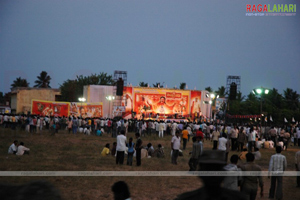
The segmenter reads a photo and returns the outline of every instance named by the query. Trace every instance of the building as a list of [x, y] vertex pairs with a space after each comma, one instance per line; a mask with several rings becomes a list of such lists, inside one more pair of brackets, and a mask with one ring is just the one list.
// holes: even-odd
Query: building
[[59, 89], [45, 88], [37, 88], [19, 87], [17, 88], [13, 88], [11, 92], [11, 112], [14, 113], [21, 113], [28, 114], [31, 110], [31, 104], [33, 99], [36, 99], [48, 101], [55, 101], [59, 98], [60, 94], [60, 90]]

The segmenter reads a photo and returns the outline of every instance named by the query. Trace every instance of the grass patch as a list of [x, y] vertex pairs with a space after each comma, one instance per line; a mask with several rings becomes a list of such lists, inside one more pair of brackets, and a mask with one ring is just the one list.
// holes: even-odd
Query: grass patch
[[[163, 138], [159, 138], [155, 135], [147, 136], [142, 138], [144, 146], [151, 142], [155, 148], [159, 144], [164, 145], [165, 158], [146, 158], [142, 159], [142, 166], [137, 167], [134, 159], [133, 167], [125, 165], [121, 166], [115, 165], [115, 157], [111, 156], [103, 157], [100, 154], [106, 143], [111, 144], [117, 140], [106, 134], [100, 137], [92, 135], [88, 136], [81, 134], [74, 135], [66, 133], [68, 131], [60, 131], [55, 136], [51, 136], [47, 130], [43, 130], [41, 134], [30, 134], [23, 131], [13, 131], [9, 129], [0, 128], [0, 170], [3, 171], [187, 171], [189, 168], [188, 163], [189, 157], [189, 153], [192, 149], [192, 141], [188, 142], [187, 148], [183, 153], [183, 157], [178, 157], [178, 165], [171, 165], [170, 146], [171, 136], [166, 136]], [[122, 180], [128, 183], [133, 199], [173, 199], [178, 195], [184, 192], [193, 190], [202, 186], [201, 180], [197, 177], [0, 177], [0, 182], [19, 184], [41, 179], [48, 181], [55, 185], [61, 192], [64, 199], [113, 199], [111, 188], [114, 182]], [[284, 184], [283, 185], [284, 199], [295, 199], [299, 198], [299, 188], [296, 188], [296, 177], [283, 177]], [[29, 147], [31, 151], [29, 156], [25, 155], [20, 157], [13, 155], [7, 155], [8, 148], [15, 139], [25, 142], [25, 146]], [[263, 169], [267, 171], [270, 157], [275, 153], [275, 149], [261, 149], [262, 159], [257, 162]], [[296, 151], [300, 150], [298, 147], [289, 147], [288, 151], [283, 152], [288, 161], [288, 170], [294, 170], [294, 158]], [[269, 190], [270, 180], [266, 177], [264, 177], [265, 186], [264, 191], [264, 198], [257, 197], [257, 199], [267, 199]], [[211, 149], [213, 144], [209, 141], [204, 141], [204, 149]], [[133, 133], [129, 133], [127, 137], [135, 138]], [[230, 152], [229, 157], [233, 154], [237, 154], [237, 152]], [[125, 155], [125, 164], [127, 159]]]

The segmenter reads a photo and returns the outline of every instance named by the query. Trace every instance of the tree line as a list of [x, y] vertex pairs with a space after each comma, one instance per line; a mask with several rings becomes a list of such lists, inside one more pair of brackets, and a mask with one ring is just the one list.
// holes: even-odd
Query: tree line
[[[220, 109], [225, 113], [232, 115], [252, 115], [263, 114], [268, 117], [272, 116], [274, 123], [281, 123], [285, 117], [289, 122], [293, 117], [296, 121], [300, 121], [299, 98], [299, 94], [289, 87], [280, 94], [277, 89], [273, 88], [267, 95], [258, 96], [251, 92], [245, 96], [240, 92], [237, 93], [235, 100], [231, 100], [227, 106], [224, 106]], [[84, 76], [82, 75], [78, 76], [73, 80], [69, 79], [60, 84], [61, 96], [59, 100], [62, 101], [75, 102], [79, 100], [77, 99], [83, 95], [83, 87], [86, 85], [116, 85], [112, 75], [102, 72], [98, 74], [92, 74], [89, 76]], [[51, 88], [50, 84], [51, 78], [46, 71], [42, 71], [37, 78], [33, 87], [40, 88]], [[210, 87], [206, 87], [205, 90], [222, 98], [228, 97], [229, 94], [226, 94], [226, 88], [222, 86], [215, 91]], [[11, 85], [11, 89], [18, 87], [29, 87], [30, 83], [25, 79], [18, 77], [13, 82]], [[10, 93], [4, 94], [0, 91], [0, 104], [4, 104], [10, 97]], [[164, 82], [157, 82], [151, 85], [154, 87], [161, 88], [167, 87]], [[186, 82], [181, 82], [178, 87], [173, 87], [176, 89], [188, 89]], [[151, 87], [147, 82], [140, 82], [139, 87]], [[216, 99], [214, 99], [213, 106], [215, 103]]]

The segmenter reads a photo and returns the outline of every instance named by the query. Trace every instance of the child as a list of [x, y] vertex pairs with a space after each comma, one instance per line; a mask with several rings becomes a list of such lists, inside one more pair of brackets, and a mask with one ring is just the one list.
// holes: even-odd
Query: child
[[96, 133], [98, 137], [99, 136], [102, 136], [102, 132], [101, 132], [100, 128], [98, 128]]
[[134, 146], [135, 144], [133, 142], [133, 138], [131, 138], [130, 137], [129, 142], [127, 145], [128, 149], [128, 152], [127, 165], [133, 166], [132, 165], [134, 150]]
[[104, 156], [109, 155], [110, 152], [109, 147], [110, 149], [110, 145], [108, 142], [103, 149], [101, 153], [101, 156]]

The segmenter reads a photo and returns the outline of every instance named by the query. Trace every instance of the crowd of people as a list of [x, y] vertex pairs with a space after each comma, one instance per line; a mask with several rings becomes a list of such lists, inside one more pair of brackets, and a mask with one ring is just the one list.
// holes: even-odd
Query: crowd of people
[[[116, 139], [111, 148], [108, 142], [104, 147], [101, 153], [102, 156], [115, 156], [116, 164], [123, 165], [125, 158], [127, 154], [127, 165], [133, 166], [133, 157], [135, 157], [137, 167], [141, 165], [141, 158], [146, 157], [156, 157], [163, 158], [165, 154], [164, 148], [160, 143], [155, 149], [151, 143], [143, 144], [142, 138], [155, 135], [159, 138], [167, 137], [171, 137], [171, 163], [177, 165], [177, 160], [179, 155], [186, 150], [187, 143], [192, 139], [192, 149], [189, 162], [190, 171], [198, 170], [199, 164], [205, 153], [203, 146], [204, 142], [209, 142], [213, 151], [224, 153], [224, 162], [227, 163], [229, 151], [235, 152], [230, 159], [230, 164], [224, 166], [223, 170], [233, 171], [237, 170], [246, 171], [261, 171], [261, 168], [253, 161], [261, 159], [260, 148], [271, 148], [275, 147], [277, 153], [271, 157], [269, 171], [279, 173], [285, 171], [287, 164], [286, 158], [280, 152], [286, 150], [292, 145], [300, 147], [300, 130], [299, 126], [272, 126], [260, 127], [256, 125], [218, 124], [202, 123], [183, 121], [159, 120], [126, 120], [121, 118], [113, 119], [96, 118], [64, 117], [44, 117], [29, 115], [0, 115], [0, 122], [4, 128], [21, 129], [33, 133], [41, 133], [44, 129], [49, 131], [53, 134], [57, 133], [61, 130], [66, 130], [71, 134], [83, 133], [89, 135], [100, 135], [107, 134]], [[261, 194], [263, 194], [263, 182], [261, 177], [249, 177], [245, 176], [242, 180], [236, 179], [232, 182], [228, 179], [223, 180], [231, 183], [223, 184], [230, 189], [238, 188], [251, 199], [256, 199], [258, 185], [261, 189]], [[282, 176], [271, 176], [271, 186], [269, 194], [270, 198], [282, 199]], [[29, 153], [29, 148], [25, 147], [23, 142], [14, 141], [7, 152], [11, 154], [21, 155]], [[300, 172], [300, 150], [295, 156], [295, 162], [296, 170]], [[135, 140], [131, 137], [127, 140], [128, 132], [135, 132]], [[238, 160], [246, 160], [245, 165], [238, 165]], [[297, 176], [297, 186], [300, 187], [300, 178]]]

